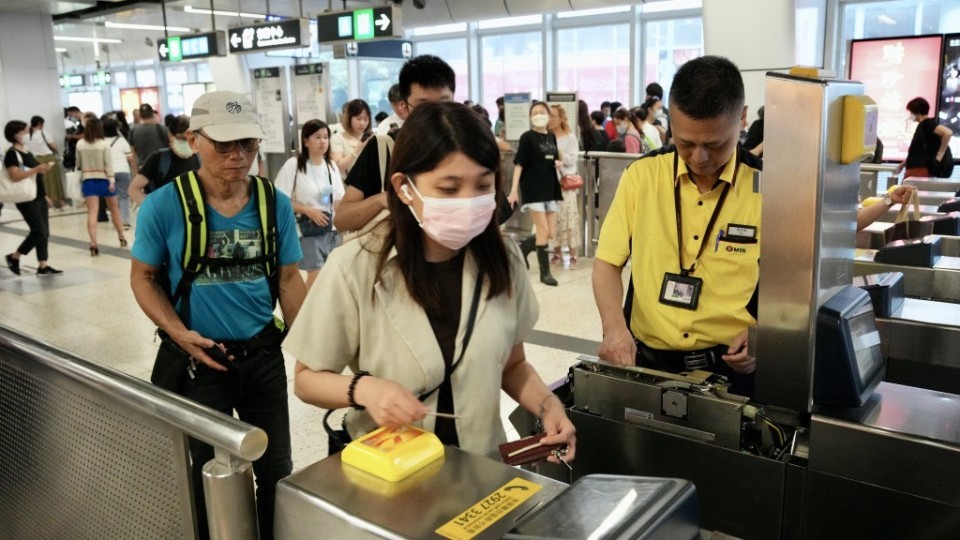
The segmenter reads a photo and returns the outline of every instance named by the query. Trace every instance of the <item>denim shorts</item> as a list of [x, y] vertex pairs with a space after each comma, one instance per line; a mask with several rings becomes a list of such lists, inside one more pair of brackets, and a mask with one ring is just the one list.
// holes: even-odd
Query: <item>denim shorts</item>
[[525, 212], [535, 211], [538, 212], [558, 212], [560, 208], [559, 201], [547, 201], [545, 202], [528, 203], [522, 205], [521, 210]]
[[335, 230], [313, 236], [301, 236], [300, 241], [303, 257], [298, 265], [299, 269], [305, 271], [318, 270], [322, 268], [333, 249], [340, 244], [340, 234]]
[[117, 195], [117, 191], [109, 191], [109, 181], [106, 179], [88, 179], [83, 181], [81, 185], [82, 193], [83, 197], [113, 197]]

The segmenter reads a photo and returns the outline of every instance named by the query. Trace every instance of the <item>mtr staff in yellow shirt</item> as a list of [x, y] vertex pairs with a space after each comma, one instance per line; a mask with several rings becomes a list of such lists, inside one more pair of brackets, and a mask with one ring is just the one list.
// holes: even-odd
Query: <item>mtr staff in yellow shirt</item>
[[[701, 368], [727, 377], [737, 394], [752, 396], [755, 361], [747, 351], [747, 328], [755, 324], [755, 294], [758, 278], [761, 202], [758, 183], [761, 159], [738, 148], [740, 127], [746, 114], [743, 82], [737, 67], [724, 57], [706, 56], [685, 63], [675, 75], [670, 91], [671, 125], [675, 147], [667, 147], [638, 159], [625, 170], [610, 210], [603, 224], [593, 270], [593, 288], [604, 331], [599, 358], [619, 364], [638, 365], [675, 373]], [[623, 308], [622, 269], [632, 256], [631, 284], [633, 291]]]

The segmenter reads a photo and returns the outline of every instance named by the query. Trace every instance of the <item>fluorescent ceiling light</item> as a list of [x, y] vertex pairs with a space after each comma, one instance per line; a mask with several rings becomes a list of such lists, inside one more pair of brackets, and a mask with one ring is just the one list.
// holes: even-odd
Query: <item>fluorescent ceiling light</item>
[[608, 14], [629, 12], [632, 6], [626, 5], [620, 6], [592, 9], [572, 11], [568, 11], [557, 13], [558, 18], [563, 19]]
[[64, 48], [57, 47], [56, 49], [55, 47], [55, 52], [60, 53], [66, 52], [67, 50], [68, 49]]
[[109, 38], [88, 37], [70, 36], [54, 36], [55, 41], [87, 42], [94, 43], [114, 43], [119, 44], [123, 42], [122, 40]]
[[478, 25], [480, 30], [487, 29], [504, 28], [508, 27], [526, 25], [542, 24], [542, 15], [532, 15], [526, 16], [512, 17], [479, 21]]
[[688, 9], [698, 9], [702, 8], [702, 0], [667, 0], [665, 1], [658, 1], [650, 3], [646, 3], [641, 6], [643, 13], [665, 12], [668, 11]]
[[184, 12], [189, 13], [209, 15], [211, 14], [232, 17], [241, 17], [263, 19], [267, 18], [265, 14], [257, 14], [241, 12], [216, 10], [212, 11], [208, 9], [199, 8], [195, 8], [191, 6], [184, 6]]
[[160, 31], [167, 30], [172, 31], [189, 32], [193, 29], [184, 27], [177, 27], [158, 25], [140, 24], [118, 23], [107, 21], [103, 26], [110, 28], [135, 29], [146, 30], [156, 30]]
[[453, 24], [436, 25], [432, 26], [415, 28], [413, 31], [415, 36], [425, 36], [449, 33], [464, 32], [467, 30], [467, 23], [451, 23]]

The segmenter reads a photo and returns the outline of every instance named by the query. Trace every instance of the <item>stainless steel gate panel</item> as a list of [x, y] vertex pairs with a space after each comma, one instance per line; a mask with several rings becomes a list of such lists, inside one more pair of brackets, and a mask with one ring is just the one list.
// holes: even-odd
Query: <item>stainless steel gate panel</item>
[[960, 507], [960, 491], [957, 487], [955, 471], [960, 470], [960, 396], [883, 382], [872, 397], [863, 407], [852, 409], [833, 409], [817, 411], [811, 418], [809, 469], [946, 504]]
[[865, 260], [855, 260], [853, 267], [854, 276], [859, 276], [887, 272], [900, 272], [904, 274], [904, 284], [905, 294], [909, 297], [931, 299], [949, 302], [960, 302], [960, 259], [952, 257], [941, 257], [937, 265], [932, 268], [913, 267], [874, 262]]
[[119, 538], [154, 539], [195, 538], [189, 477], [187, 437], [168, 425], [129, 408], [120, 408], [108, 395], [4, 351], [0, 369], [0, 534], [5, 538]]

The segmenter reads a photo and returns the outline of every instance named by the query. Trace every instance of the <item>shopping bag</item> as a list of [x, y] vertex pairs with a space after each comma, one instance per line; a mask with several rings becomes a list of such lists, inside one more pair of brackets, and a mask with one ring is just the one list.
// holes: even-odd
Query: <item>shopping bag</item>
[[[13, 181], [10, 177], [6, 167], [0, 167], [0, 203], [21, 203], [35, 200], [37, 193], [36, 176], [25, 178], [18, 181]], [[23, 165], [19, 152], [14, 151], [21, 166]]]
[[[896, 217], [894, 225], [885, 231], [885, 239], [887, 243], [898, 240], [918, 239], [928, 235], [932, 234], [933, 226], [932, 222], [920, 220], [920, 213], [919, 198], [915, 190], [911, 192], [911, 199], [902, 205]], [[913, 209], [911, 213], [910, 209], [911, 205]]]

